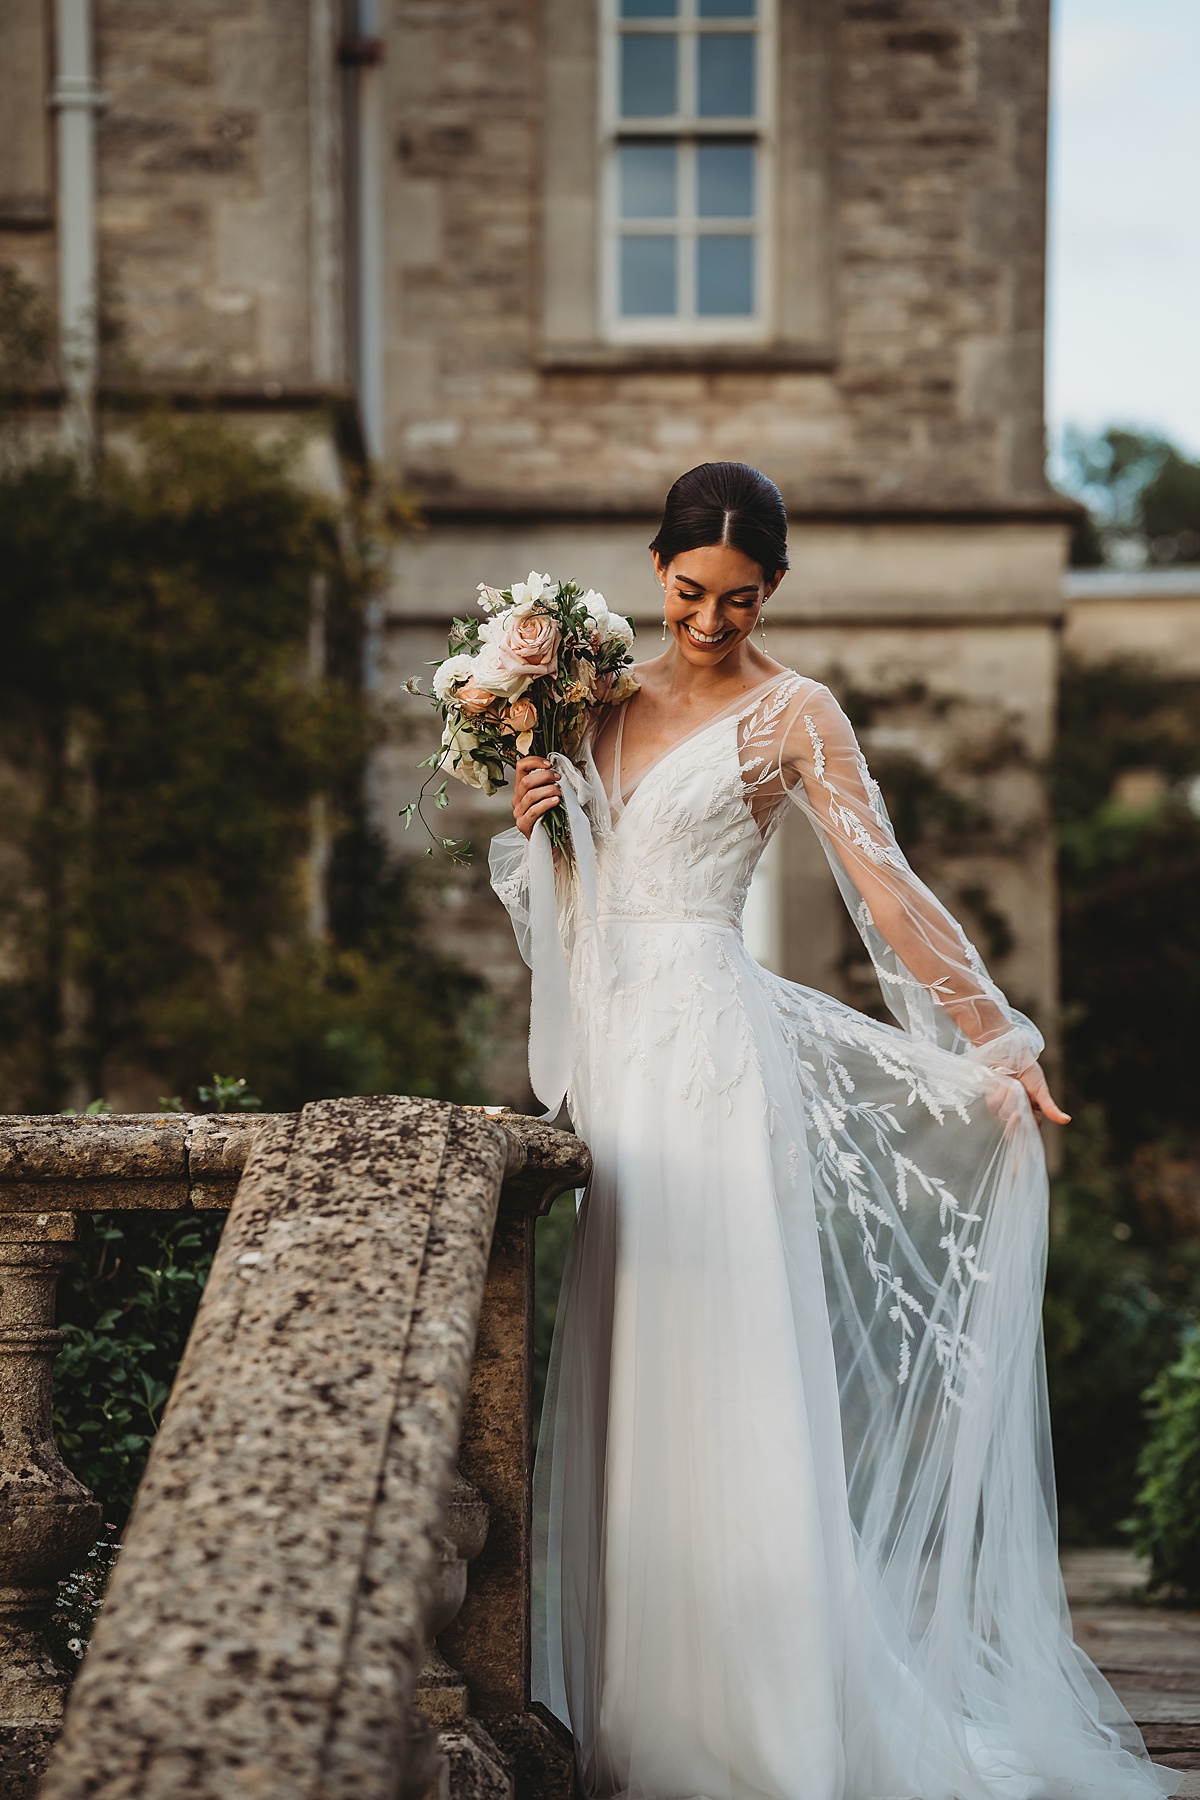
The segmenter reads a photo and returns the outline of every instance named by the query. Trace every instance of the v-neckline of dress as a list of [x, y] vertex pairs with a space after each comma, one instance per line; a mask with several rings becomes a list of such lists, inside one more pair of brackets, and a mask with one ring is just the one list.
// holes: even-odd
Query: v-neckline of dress
[[613, 826], [625, 815], [629, 805], [648, 779], [663, 763], [704, 732], [753, 703], [763, 694], [794, 672], [781, 670], [715, 712], [702, 722], [684, 734], [639, 769], [631, 783], [625, 783], [622, 773], [623, 732], [627, 709], [634, 695], [622, 708], [617, 720], [612, 769], [612, 791], [605, 787], [601, 777]]

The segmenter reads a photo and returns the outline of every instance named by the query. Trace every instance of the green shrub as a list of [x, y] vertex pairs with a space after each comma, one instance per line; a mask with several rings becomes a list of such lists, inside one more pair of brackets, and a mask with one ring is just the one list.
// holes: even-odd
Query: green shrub
[[1170, 1586], [1191, 1601], [1200, 1598], [1200, 1329], [1193, 1328], [1184, 1333], [1179, 1358], [1168, 1366], [1146, 1392], [1150, 1431], [1137, 1466], [1142, 1481], [1129, 1529], [1136, 1549], [1150, 1558], [1152, 1586]]
[[115, 1527], [107, 1526], [103, 1537], [94, 1545], [81, 1565], [58, 1584], [55, 1604], [46, 1633], [47, 1640], [64, 1668], [70, 1670], [82, 1659], [90, 1640], [119, 1550]]
[[67, 1340], [56, 1362], [54, 1415], [57, 1442], [66, 1462], [100, 1499], [106, 1519], [121, 1527], [128, 1514], [184, 1348], [224, 1222], [223, 1213], [97, 1213], [85, 1221], [80, 1260], [60, 1283], [59, 1320]]
[[1133, 1503], [1145, 1426], [1139, 1399], [1170, 1356], [1189, 1312], [1191, 1270], [1176, 1267], [1177, 1253], [1166, 1256], [1148, 1239], [1124, 1172], [1115, 1161], [1099, 1107], [1081, 1107], [1065, 1137], [1063, 1169], [1053, 1182], [1053, 1216], [1044, 1311], [1045, 1341], [1061, 1531], [1065, 1543], [1112, 1543]]
[[59, 456], [0, 462], [0, 626], [6, 651], [0, 670], [0, 932], [0, 1107], [53, 1112], [79, 1093], [192, 1093], [216, 1066], [252, 1068], [265, 1108], [292, 1108], [311, 1098], [358, 1092], [414, 1092], [475, 1099], [468, 1018], [479, 984], [421, 941], [429, 878], [391, 860], [367, 816], [364, 769], [382, 728], [363, 695], [363, 619], [377, 577], [378, 535], [357, 503], [338, 507], [306, 490], [297, 475], [298, 442], [262, 446], [215, 419], [152, 416], [129, 429], [89, 476]]

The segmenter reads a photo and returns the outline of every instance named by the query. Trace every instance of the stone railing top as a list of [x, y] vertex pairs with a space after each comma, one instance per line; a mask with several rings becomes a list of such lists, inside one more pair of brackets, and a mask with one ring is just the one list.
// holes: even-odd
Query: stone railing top
[[[288, 1115], [255, 1113], [163, 1114], [99, 1114], [66, 1118], [55, 1115], [0, 1115], [0, 1212], [176, 1209], [190, 1205], [199, 1209], [229, 1209], [258, 1128]], [[504, 1190], [506, 1199], [543, 1211], [557, 1194], [587, 1181], [591, 1159], [584, 1143], [535, 1119], [504, 1108], [466, 1108], [483, 1113], [503, 1128], [510, 1143]]]

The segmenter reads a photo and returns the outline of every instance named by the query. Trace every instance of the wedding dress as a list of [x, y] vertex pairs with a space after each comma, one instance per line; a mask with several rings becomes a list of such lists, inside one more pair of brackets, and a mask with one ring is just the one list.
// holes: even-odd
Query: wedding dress
[[[713, 717], [622, 787], [619, 743], [611, 798], [587, 749], [582, 773], [557, 758], [576, 857], [555, 869], [545, 832], [501, 834], [492, 845], [493, 878], [533, 970], [531, 1077], [544, 1104], [568, 1106], [595, 1159], [563, 1281], [535, 1484], [535, 1693], [572, 1729], [585, 1792], [647, 1800], [1136, 1800], [1173, 1792], [1180, 1778], [1153, 1767], [1119, 1699], [1073, 1642], [1059, 1573], [1040, 1319], [1046, 1236], [1046, 1177], [1038, 1130], [1012, 1075], [1041, 1051], [1037, 1029], [1009, 1007], [958, 926], [905, 863], [846, 717], [825, 687], [787, 672]], [[800, 805], [819, 832], [899, 1026], [885, 1025], [757, 967], [741, 942], [740, 917], [755, 864], [788, 804]]]

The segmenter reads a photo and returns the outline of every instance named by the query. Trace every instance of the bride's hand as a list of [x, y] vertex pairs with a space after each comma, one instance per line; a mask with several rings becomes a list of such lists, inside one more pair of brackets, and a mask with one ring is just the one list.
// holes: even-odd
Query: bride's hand
[[518, 760], [515, 766], [515, 787], [512, 806], [516, 826], [526, 838], [530, 838], [537, 820], [559, 803], [560, 789], [558, 779], [549, 763], [544, 758], [529, 756]]
[[1070, 1123], [1070, 1117], [1055, 1102], [1049, 1091], [1045, 1076], [1039, 1064], [1034, 1062], [1019, 1076], [996, 1077], [988, 1094], [989, 1110], [998, 1115], [1008, 1137], [1017, 1130], [1023, 1110], [1018, 1094], [1023, 1090], [1028, 1099], [1035, 1118], [1041, 1118], [1057, 1124]]
[[1034, 1062], [1017, 1078], [1028, 1096], [1035, 1116], [1060, 1125], [1070, 1123], [1070, 1116], [1059, 1107], [1050, 1093], [1045, 1076], [1039, 1064]]

